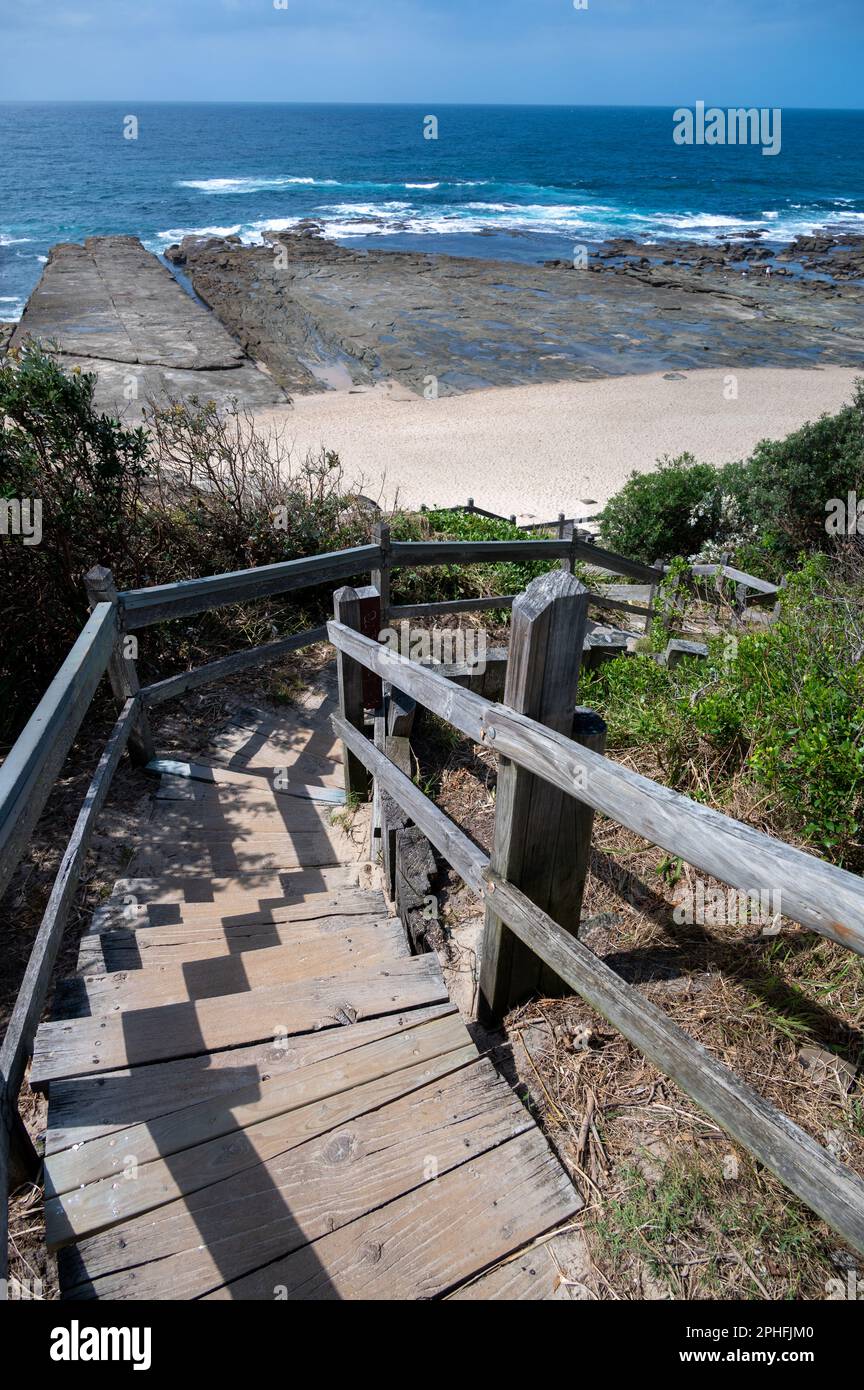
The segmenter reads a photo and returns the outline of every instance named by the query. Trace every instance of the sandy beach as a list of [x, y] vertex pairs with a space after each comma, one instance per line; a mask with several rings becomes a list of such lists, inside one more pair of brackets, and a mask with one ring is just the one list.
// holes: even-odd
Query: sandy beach
[[697, 370], [681, 374], [654, 373], [584, 382], [565, 382], [490, 389], [427, 402], [398, 386], [297, 396], [291, 408], [279, 407], [255, 412], [262, 425], [278, 425], [300, 453], [323, 446], [338, 453], [350, 478], [362, 481], [367, 495], [412, 506], [463, 503], [472, 495], [478, 506], [527, 521], [582, 510], [588, 498], [602, 505], [635, 470], [649, 471], [660, 456], [688, 451], [717, 465], [745, 455], [762, 438], [778, 438], [824, 412], [835, 411], [850, 398], [857, 369], [832, 366], [815, 370], [756, 368], [736, 372], [737, 398], [727, 399], [730, 374], [726, 369]]

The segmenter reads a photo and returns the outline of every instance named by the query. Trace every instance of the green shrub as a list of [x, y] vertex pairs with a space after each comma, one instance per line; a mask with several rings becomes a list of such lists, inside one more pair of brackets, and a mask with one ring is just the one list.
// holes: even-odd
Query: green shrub
[[763, 813], [773, 820], [779, 834], [790, 830], [834, 860], [859, 869], [864, 865], [859, 830], [864, 811], [864, 596], [860, 583], [850, 589], [840, 581], [823, 556], [808, 560], [783, 592], [781, 617], [772, 627], [721, 636], [710, 642], [708, 661], [684, 662], [669, 671], [644, 654], [606, 664], [580, 687], [580, 700], [596, 706], [609, 723], [609, 748], [644, 748], [658, 758], [666, 781], [680, 790], [701, 793], [692, 769], [707, 760], [711, 769], [712, 799], [716, 802], [737, 776], [750, 777], [770, 794]]
[[621, 490], [605, 505], [600, 524], [600, 537], [607, 547], [626, 556], [646, 563], [697, 554], [718, 531], [721, 517], [721, 489], [717, 472], [712, 465], [698, 463], [691, 454], [660, 459], [656, 473], [634, 473]]
[[762, 440], [747, 461], [727, 466], [722, 472], [722, 489], [737, 507], [742, 534], [754, 545], [775, 553], [782, 561], [793, 561], [801, 550], [831, 548], [832, 542], [826, 530], [826, 508], [831, 499], [845, 499], [852, 490], [864, 499], [864, 381], [857, 382], [852, 403], [833, 415], [824, 415], [779, 441]]
[[835, 414], [822, 416], [781, 440], [761, 440], [749, 458], [717, 468], [696, 461], [691, 454], [660, 461], [656, 473], [634, 475], [606, 505], [601, 520], [601, 538], [611, 549], [643, 561], [701, 554], [710, 559], [727, 550], [741, 569], [775, 581], [802, 550], [832, 550], [836, 542], [826, 529], [827, 507], [832, 498], [845, 501], [850, 491], [864, 499], [864, 380], [857, 382], [852, 402]]
[[[0, 536], [0, 594], [5, 627], [0, 652], [0, 738], [11, 740], [39, 700], [88, 616], [83, 576], [97, 562], [111, 568], [119, 590], [296, 558], [369, 540], [373, 516], [345, 484], [338, 458], [326, 452], [296, 462], [282, 447], [278, 437], [257, 432], [251, 419], [236, 409], [218, 412], [212, 402], [192, 400], [151, 411], [144, 428], [127, 429], [94, 408], [95, 376], [77, 371], [66, 375], [49, 354], [33, 344], [0, 365], [0, 497], [42, 499], [42, 540], [26, 547], [19, 536]], [[301, 602], [274, 598], [240, 610], [230, 607], [151, 629], [142, 643], [142, 673], [147, 676], [206, 658], [206, 652], [268, 639], [324, 619], [332, 609], [332, 585], [304, 592]]]
[[0, 497], [42, 501], [42, 541], [25, 546], [20, 536], [0, 536], [0, 582], [4, 631], [0, 658], [1, 728], [13, 726], [20, 711], [34, 707], [88, 615], [82, 576], [97, 561], [115, 565], [122, 583], [135, 584], [140, 576], [137, 539], [147, 441], [144, 430], [126, 430], [92, 408], [95, 376], [78, 372], [65, 375], [45, 353], [34, 347], [0, 363]]
[[[439, 601], [459, 597], [514, 594], [523, 590], [532, 579], [556, 566], [558, 561], [531, 561], [428, 567], [418, 570], [396, 570], [393, 582], [394, 599], [399, 602]], [[391, 519], [391, 533], [396, 540], [447, 540], [490, 541], [523, 540], [530, 538], [513, 523], [459, 511], [441, 509], [419, 514], [402, 514]]]

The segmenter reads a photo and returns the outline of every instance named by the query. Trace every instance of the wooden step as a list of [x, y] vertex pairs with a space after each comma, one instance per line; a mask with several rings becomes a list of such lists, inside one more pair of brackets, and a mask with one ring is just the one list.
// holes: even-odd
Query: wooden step
[[367, 888], [372, 876], [367, 865], [354, 863], [335, 866], [318, 866], [314, 868], [292, 868], [279, 871], [255, 871], [213, 876], [202, 873], [159, 876], [130, 875], [116, 880], [109, 903], [117, 903], [132, 897], [136, 906], [176, 904], [216, 906], [220, 911], [227, 904], [239, 903], [241, 908], [261, 902], [279, 904], [297, 903], [301, 905], [315, 895], [340, 893], [344, 889], [354, 890], [360, 886], [361, 878], [365, 879]]
[[310, 943], [324, 946], [329, 936], [349, 933], [354, 940], [366, 939], [377, 949], [387, 948], [392, 954], [401, 955], [407, 947], [405, 932], [400, 920], [370, 914], [365, 916], [329, 917], [302, 922], [264, 923], [241, 927], [225, 927], [218, 924], [202, 928], [149, 928], [134, 932], [115, 931], [83, 936], [80, 943], [77, 975], [98, 975], [229, 956], [279, 946], [308, 948]]
[[192, 1106], [154, 1125], [133, 1127], [109, 1138], [49, 1158], [46, 1168], [46, 1234], [51, 1248], [152, 1210], [272, 1158], [476, 1061], [478, 1054], [464, 1026], [453, 1015], [414, 1031], [407, 1046], [399, 1035], [354, 1051], [348, 1057], [227, 1096], [222, 1104]]
[[174, 837], [143, 841], [128, 868], [132, 876], [209, 874], [217, 878], [237, 873], [262, 872], [277, 873], [283, 869], [336, 866], [351, 861], [345, 846], [334, 843], [328, 835], [299, 833], [295, 835], [260, 835], [241, 840], [229, 839], [212, 843]]
[[258, 1088], [272, 1080], [348, 1054], [375, 1041], [401, 1034], [407, 1045], [421, 1027], [433, 1019], [458, 1015], [455, 1007], [450, 1001], [301, 1036], [295, 1036], [147, 1066], [116, 1070], [96, 1076], [52, 1081], [45, 1146], [47, 1155], [110, 1135], [130, 1126], [150, 1125], [161, 1117], [189, 1107], [190, 1103], [213, 1103], [224, 1108], [224, 1098], [240, 1089]]
[[436, 957], [427, 954], [348, 974], [332, 974], [316, 980], [259, 989], [198, 1001], [130, 1011], [98, 1018], [68, 1019], [43, 1023], [36, 1035], [30, 1081], [36, 1089], [55, 1078], [85, 1075], [244, 1045], [353, 1021], [445, 1001], [447, 993]]
[[541, 1245], [494, 1268], [448, 1295], [448, 1301], [571, 1301], [567, 1285], [546, 1245]]
[[198, 833], [206, 832], [209, 836], [228, 833], [241, 837], [248, 834], [300, 832], [313, 833], [332, 829], [334, 810], [338, 816], [341, 809], [306, 800], [285, 798], [276, 806], [271, 798], [245, 796], [227, 803], [221, 799], [209, 799], [205, 801], [155, 801], [148, 824], [149, 834], [172, 834], [193, 826]]
[[305, 800], [332, 806], [344, 805], [346, 801], [344, 787], [338, 784], [331, 786], [303, 782], [297, 773], [278, 778], [270, 771], [257, 770], [253, 773], [236, 772], [186, 760], [154, 759], [147, 766], [147, 771], [159, 775], [160, 780], [152, 795], [155, 801], [203, 801], [209, 799], [270, 795], [278, 803], [287, 798]]
[[203, 1296], [213, 1299], [343, 1300], [428, 1300], [446, 1294], [454, 1285], [576, 1216], [583, 1205], [567, 1176], [535, 1127], [462, 1164], [355, 1221], [317, 1239], [288, 1256]]
[[[145, 930], [149, 933], [182, 926], [190, 930], [211, 929], [210, 935], [233, 928], [251, 930], [271, 925], [320, 921], [386, 915], [386, 906], [381, 892], [356, 889], [312, 894], [302, 900], [286, 902], [277, 897], [271, 899], [257, 894], [232, 898], [225, 895], [216, 902], [199, 903], [173, 902], [144, 904], [132, 893], [108, 901], [94, 913], [87, 935]], [[166, 942], [178, 939], [176, 931], [162, 938], [155, 938]]]
[[[487, 1060], [481, 1060], [275, 1157], [61, 1251], [61, 1280], [66, 1297], [161, 1298], [169, 1289], [173, 1298], [197, 1298], [368, 1214], [408, 1192], [434, 1186], [444, 1173], [532, 1129], [547, 1164], [554, 1165], [559, 1183], [566, 1179], [526, 1111]], [[449, 1210], [451, 1240], [458, 1243], [463, 1211], [460, 1205]], [[500, 1225], [514, 1221], [525, 1197], [524, 1184]], [[503, 1205], [507, 1187], [500, 1183], [483, 1194], [488, 1206], [496, 1199]], [[560, 1206], [552, 1204], [546, 1223], [559, 1220]], [[538, 1183], [548, 1206], [550, 1183]], [[539, 1176], [536, 1163], [527, 1165], [532, 1177]], [[575, 1209], [570, 1184], [567, 1211]], [[529, 1206], [536, 1223], [537, 1197]]]
[[132, 969], [79, 975], [58, 985], [54, 1011], [64, 1017], [136, 1012], [196, 1000], [204, 1000], [336, 974], [352, 976], [373, 966], [411, 957], [401, 924], [397, 919], [390, 925], [330, 934], [310, 941], [275, 944], [249, 951], [231, 952]]

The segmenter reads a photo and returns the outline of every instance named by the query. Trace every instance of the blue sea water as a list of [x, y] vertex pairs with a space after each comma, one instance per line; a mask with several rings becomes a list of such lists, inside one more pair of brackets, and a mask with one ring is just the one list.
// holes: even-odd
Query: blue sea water
[[[321, 222], [329, 236], [358, 247], [380, 246], [533, 261], [572, 254], [572, 248], [624, 234], [646, 241], [670, 238], [708, 241], [757, 229], [775, 243], [826, 225], [864, 233], [864, 112], [784, 110], [781, 153], [767, 157], [758, 146], [679, 146], [672, 141], [672, 108], [526, 107], [442, 107], [232, 104], [0, 104], [0, 319], [18, 318], [52, 244], [96, 234], [135, 234], [157, 253], [189, 232], [236, 233], [249, 243], [309, 216]], [[424, 116], [438, 116], [438, 139], [424, 139]], [[124, 139], [124, 119], [133, 114], [138, 120], [137, 139]]]

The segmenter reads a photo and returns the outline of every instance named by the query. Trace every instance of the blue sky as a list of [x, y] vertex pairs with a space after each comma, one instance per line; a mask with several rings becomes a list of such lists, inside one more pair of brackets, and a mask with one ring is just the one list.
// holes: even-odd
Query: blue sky
[[588, 9], [577, 11], [572, 0], [286, 0], [284, 10], [267, 0], [0, 0], [0, 99], [213, 100], [455, 102], [691, 105], [699, 98], [719, 104], [864, 107], [864, 0], [588, 0]]

